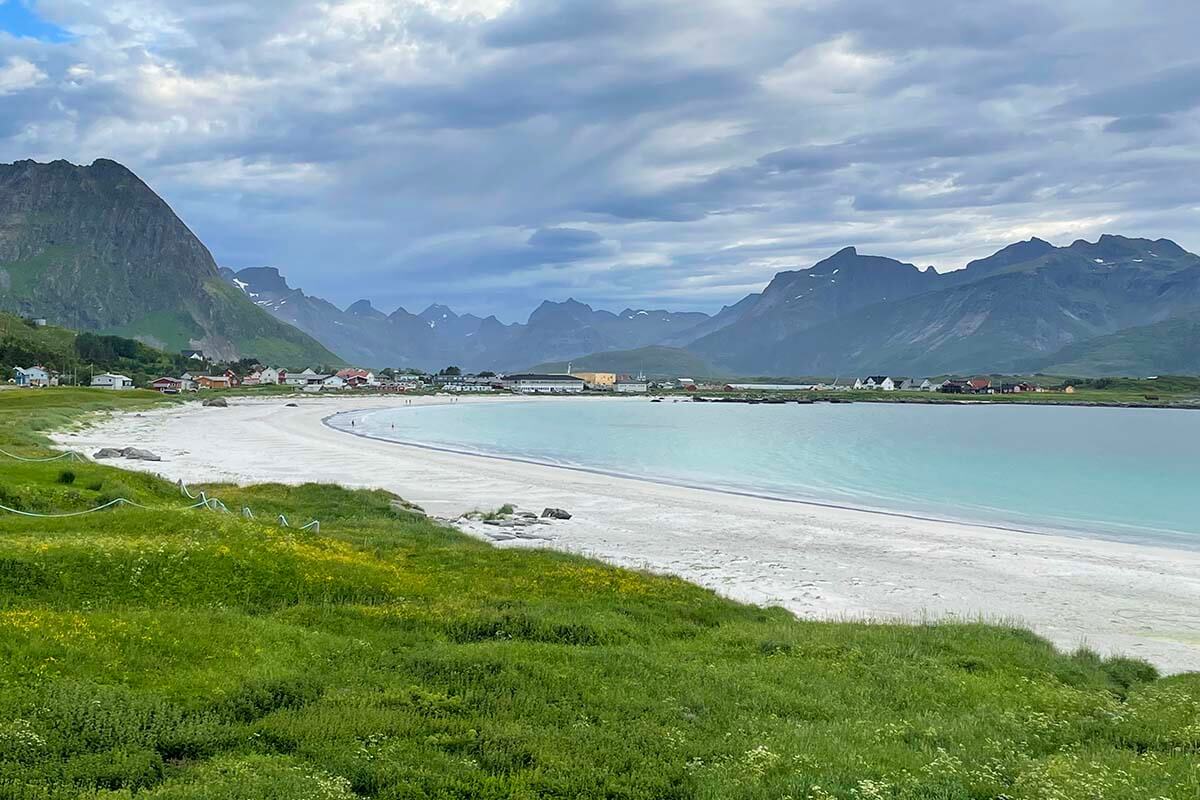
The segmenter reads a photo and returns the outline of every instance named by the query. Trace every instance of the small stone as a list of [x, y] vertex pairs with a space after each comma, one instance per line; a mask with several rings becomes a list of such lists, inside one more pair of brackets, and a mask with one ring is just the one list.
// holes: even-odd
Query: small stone
[[228, 408], [228, 403], [226, 399], [222, 397], [211, 397], [203, 400], [202, 405], [206, 407]]
[[541, 517], [545, 518], [561, 520], [568, 520], [572, 518], [571, 514], [565, 510], [558, 508], [546, 507], [542, 513]]

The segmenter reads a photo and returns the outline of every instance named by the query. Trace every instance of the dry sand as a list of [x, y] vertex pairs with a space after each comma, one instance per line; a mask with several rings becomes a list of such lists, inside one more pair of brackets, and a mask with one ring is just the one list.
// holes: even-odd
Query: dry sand
[[[89, 452], [104, 446], [147, 448], [163, 456], [163, 462], [112, 462], [191, 482], [326, 482], [391, 490], [433, 514], [451, 519], [471, 509], [494, 509], [507, 502], [537, 512], [549, 505], [570, 510], [574, 519], [528, 529], [542, 538], [497, 542], [497, 546], [544, 546], [585, 554], [616, 564], [678, 575], [738, 600], [786, 607], [801, 617], [815, 619], [868, 618], [882, 620], [984, 619], [1022, 624], [1068, 649], [1080, 646], [1147, 659], [1166, 672], [1200, 670], [1200, 553], [1082, 538], [1043, 535], [743, 496], [480, 456], [450, 453], [353, 436], [327, 428], [322, 419], [342, 411], [400, 406], [400, 398], [304, 397], [288, 408], [286, 398], [232, 400], [229, 408], [204, 408], [196, 404], [144, 413], [113, 416], [84, 431], [56, 436], [61, 445]], [[463, 526], [476, 535], [498, 532], [478, 524]], [[415, 403], [446, 402], [437, 398], [414, 398]], [[508, 402], [556, 402], [532, 397]], [[461, 403], [500, 401], [464, 397]]]

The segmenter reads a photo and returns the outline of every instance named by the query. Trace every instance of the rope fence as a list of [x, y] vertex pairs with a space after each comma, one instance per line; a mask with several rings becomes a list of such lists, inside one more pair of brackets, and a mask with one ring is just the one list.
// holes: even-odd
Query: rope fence
[[82, 461], [86, 460], [76, 451], [66, 451], [57, 455], [49, 457], [35, 458], [26, 457], [0, 449], [0, 454], [16, 460], [28, 463], [43, 463], [56, 461], [64, 459], [70, 459], [74, 461]]
[[[98, 512], [109, 508], [127, 505], [146, 510], [155, 510], [150, 507], [125, 498], [120, 497], [93, 508], [72, 512], [51, 514], [23, 511], [0, 504], [0, 511], [33, 518], [70, 518]], [[182, 495], [196, 503], [178, 510], [192, 510], [200, 508], [232, 514], [229, 508], [218, 498], [210, 498], [201, 490], [198, 495], [192, 493], [181, 478], [177, 483]], [[67, 459], [83, 462], [87, 460], [77, 451], [66, 451], [55, 456], [34, 458], [22, 456], [0, 449], [0, 455], [28, 463], [44, 463]], [[319, 533], [320, 525], [319, 520], [313, 520], [298, 529], [302, 531], [312, 530]], [[254, 520], [255, 516], [249, 507], [243, 506], [240, 513], [245, 519]], [[285, 515], [281, 514], [277, 517], [281, 527], [290, 527]]]

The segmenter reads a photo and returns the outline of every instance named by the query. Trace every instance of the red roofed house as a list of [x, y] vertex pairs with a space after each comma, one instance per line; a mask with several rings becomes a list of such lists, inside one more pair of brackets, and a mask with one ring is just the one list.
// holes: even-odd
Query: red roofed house
[[373, 373], [369, 370], [358, 368], [346, 368], [337, 372], [335, 376], [342, 379], [348, 386], [356, 388], [360, 386], [373, 386], [377, 385], [377, 381]]

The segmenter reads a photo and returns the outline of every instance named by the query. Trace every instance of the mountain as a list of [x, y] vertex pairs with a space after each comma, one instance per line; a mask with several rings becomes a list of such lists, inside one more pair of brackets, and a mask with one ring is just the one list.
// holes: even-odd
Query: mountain
[[[886, 301], [895, 302], [933, 288], [939, 277], [932, 269], [925, 270], [887, 258], [860, 255], [854, 247], [847, 247], [810, 268], [778, 273], [759, 296], [730, 324], [693, 342], [688, 349], [736, 372], [760, 372], [769, 362], [762, 357], [764, 349], [775, 350], [798, 332], [845, 316], [865, 307]], [[784, 370], [778, 374], [801, 374], [804, 370]]]
[[[1044, 362], [1063, 348], [1135, 326], [1152, 324], [1191, 313], [1200, 306], [1200, 259], [1167, 240], [1133, 239], [1105, 234], [1095, 243], [1080, 241], [1059, 249], [1037, 239], [1009, 247], [958, 272], [939, 275], [928, 270], [915, 277], [912, 266], [884, 259], [861, 271], [859, 284], [849, 297], [820, 297], [808, 313], [800, 317], [791, 309], [818, 294], [794, 296], [764, 310], [762, 301], [740, 321], [688, 347], [735, 371], [768, 374], [850, 374], [876, 372], [909, 374], [1012, 370]], [[813, 283], [831, 281], [830, 261], [852, 255], [844, 251], [811, 269]], [[1148, 358], [1130, 366], [1136, 372], [1159, 369]], [[795, 273], [782, 273], [790, 287], [796, 285]], [[1180, 342], [1184, 351], [1199, 345]]]
[[626, 309], [619, 314], [595, 309], [588, 305], [569, 298], [563, 302], [545, 301], [531, 314], [526, 324], [512, 327], [504, 339], [480, 353], [479, 357], [501, 369], [521, 368], [531, 363], [565, 360], [597, 352], [635, 349], [658, 343], [679, 331], [685, 331], [707, 320], [707, 314]]
[[415, 315], [402, 308], [386, 315], [364, 299], [342, 310], [327, 301], [291, 287], [275, 268], [259, 268], [221, 271], [226, 280], [264, 310], [302, 330], [356, 362], [377, 366], [401, 366], [434, 369], [454, 364], [466, 369], [522, 369], [535, 362], [567, 359], [595, 352], [634, 349], [654, 344], [691, 329], [711, 319], [705, 313], [626, 309], [618, 314], [596, 309], [572, 299], [561, 302], [544, 301], [532, 312], [525, 324], [503, 324], [493, 316], [459, 315], [446, 305], [434, 304]]
[[353, 359], [368, 364], [433, 368], [453, 364], [469, 369], [522, 370], [530, 365], [607, 364], [614, 371], [650, 370], [635, 359], [648, 356], [664, 371], [735, 375], [845, 375], [871, 372], [930, 374], [1029, 370], [1047, 365], [1073, 365], [1080, 374], [1096, 374], [1108, 369], [1131, 373], [1177, 371], [1199, 347], [1185, 323], [1152, 329], [1165, 339], [1152, 346], [1140, 329], [1200, 312], [1200, 259], [1172, 242], [1105, 235], [1095, 242], [1077, 241], [1063, 248], [1036, 238], [1009, 245], [954, 272], [943, 273], [847, 247], [807, 269], [779, 272], [764, 289], [713, 315], [627, 308], [616, 314], [573, 300], [541, 303], [523, 324], [506, 325], [491, 317], [484, 319], [436, 304], [415, 315], [401, 308], [386, 316], [363, 299], [344, 310], [291, 288], [276, 270], [262, 268], [223, 274], [255, 303]]
[[698, 356], [684, 349], [660, 346], [651, 346], [631, 350], [602, 352], [566, 361], [542, 363], [527, 369], [532, 372], [563, 373], [570, 366], [577, 371], [611, 372], [634, 375], [643, 374], [651, 378], [677, 377], [681, 376], [696, 377], [709, 377], [717, 374], [711, 365]]
[[59, 161], [47, 164], [28, 161], [0, 165], [0, 309], [47, 319], [70, 328], [123, 335], [166, 350], [197, 348], [220, 360], [251, 356], [282, 364], [336, 363], [341, 360], [312, 337], [283, 323], [256, 306], [223, 280], [208, 250], [162, 200], [132, 172], [114, 161], [101, 159], [86, 167]]

